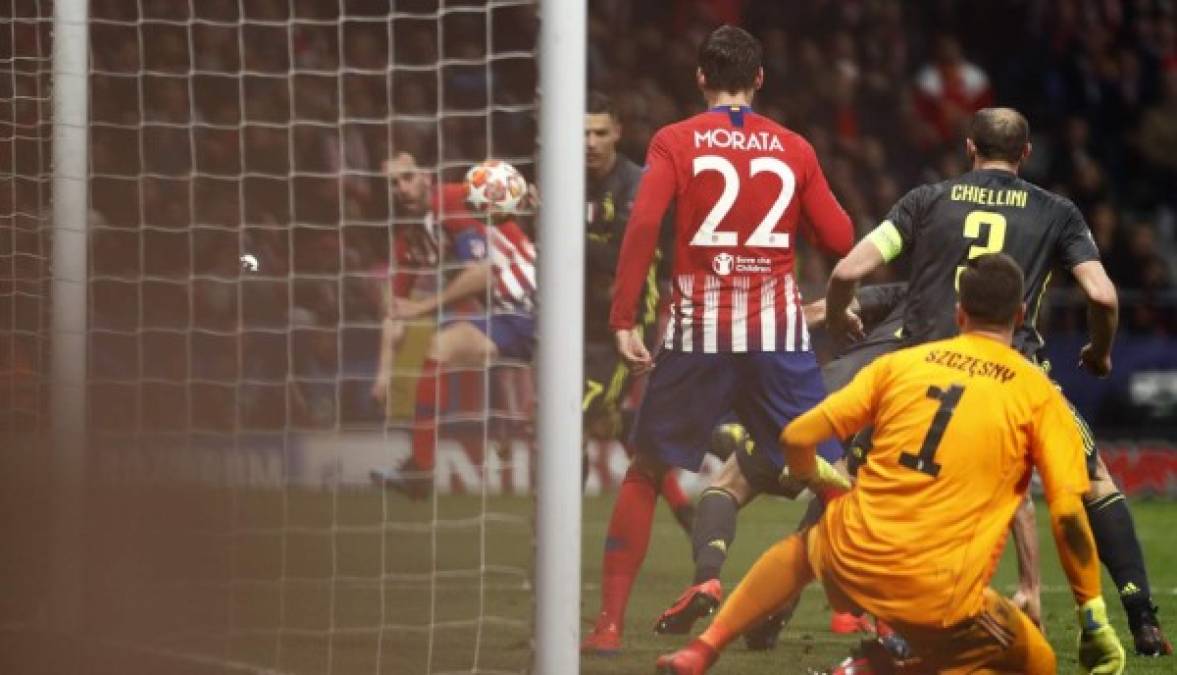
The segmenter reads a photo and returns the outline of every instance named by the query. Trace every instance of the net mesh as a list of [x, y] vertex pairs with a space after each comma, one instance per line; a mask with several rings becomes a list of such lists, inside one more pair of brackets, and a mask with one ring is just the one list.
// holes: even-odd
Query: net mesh
[[[520, 672], [530, 662], [532, 546], [526, 363], [499, 361], [445, 372], [450, 397], [435, 402], [441, 412], [434, 491], [420, 501], [373, 486], [368, 473], [397, 466], [409, 451], [421, 356], [443, 316], [428, 316], [408, 326], [384, 400], [372, 394], [390, 279], [389, 252], [400, 232], [422, 227], [427, 216], [407, 214], [382, 171], [382, 162], [398, 152], [410, 152], [436, 184], [460, 180], [469, 166], [488, 157], [509, 160], [531, 178], [535, 142], [534, 8], [531, 1], [359, 0], [94, 0], [91, 4], [90, 469], [97, 497], [87, 547], [88, 618], [98, 639], [114, 648], [228, 670], [321, 673]], [[441, 255], [416, 286], [419, 293], [435, 291], [459, 266]]]
[[10, 590], [0, 601], [0, 634], [29, 625], [38, 616], [40, 594], [47, 586], [43, 563], [48, 552], [47, 464], [43, 461], [48, 431], [49, 375], [50, 276], [51, 124], [51, 8], [30, 0], [3, 0], [0, 7], [6, 18], [0, 25], [0, 474], [4, 489], [0, 490], [0, 532], [4, 532], [5, 552], [0, 555], [0, 575], [9, 580]]

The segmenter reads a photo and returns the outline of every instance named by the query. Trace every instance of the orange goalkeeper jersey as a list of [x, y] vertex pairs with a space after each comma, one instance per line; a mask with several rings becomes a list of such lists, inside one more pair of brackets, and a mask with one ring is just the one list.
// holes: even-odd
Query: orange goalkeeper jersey
[[873, 422], [873, 446], [857, 476], [856, 487], [845, 497], [835, 500], [818, 526], [821, 574], [865, 610], [889, 620], [930, 627], [950, 626], [976, 614], [1003, 547], [1011, 519], [1028, 486], [1032, 465], [1038, 469], [1050, 502], [1060, 493], [1085, 493], [1089, 487], [1083, 446], [1073, 414], [1059, 391], [1039, 369], [1014, 350], [992, 339], [972, 333], [884, 355], [859, 373], [851, 383], [818, 406], [843, 439]]

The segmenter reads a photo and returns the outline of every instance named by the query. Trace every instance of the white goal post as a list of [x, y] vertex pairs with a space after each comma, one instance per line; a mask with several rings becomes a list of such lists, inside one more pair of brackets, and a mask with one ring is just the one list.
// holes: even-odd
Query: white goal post
[[[584, 126], [588, 0], [389, 0], [262, 0], [180, 0], [13, 0], [43, 11], [52, 5], [52, 277], [46, 288], [48, 421], [53, 507], [46, 626], [64, 635], [97, 625], [86, 637], [123, 650], [242, 672], [511, 673], [577, 673], [581, 617], [581, 430], [584, 270]], [[389, 128], [383, 152], [404, 149], [392, 130], [399, 124], [424, 129], [421, 166], [440, 182], [487, 156], [519, 163], [535, 176], [543, 203], [538, 215], [536, 397], [534, 562], [518, 543], [533, 522], [512, 498], [530, 474], [527, 450], [492, 448], [484, 429], [482, 454], [435, 483], [473, 476], [467, 496], [451, 500], [442, 488], [421, 506], [355, 481], [354, 447], [389, 463], [406, 448], [407, 431], [367, 419], [361, 444], [341, 412], [361, 376], [344, 368], [345, 329], [373, 329], [371, 318], [354, 319], [345, 308], [351, 283], [378, 277], [347, 259], [346, 238], [364, 226], [391, 241], [398, 222], [392, 198], [377, 216], [349, 214], [346, 195], [386, 181], [376, 149], [357, 152], [355, 139], [382, 124]], [[249, 288], [279, 287], [279, 320], [251, 329], [282, 348], [277, 376], [248, 368]], [[289, 267], [247, 273], [207, 262], [209, 249], [251, 257], [250, 232], [263, 232]], [[538, 26], [538, 43], [497, 47], [496, 17], [519, 9]], [[340, 243], [324, 269], [298, 270], [299, 229]], [[334, 346], [334, 371], [307, 375], [294, 361], [299, 338]], [[513, 61], [526, 61], [539, 75], [535, 97], [493, 94]], [[314, 424], [294, 420], [302, 385], [331, 390]], [[249, 192], [259, 184], [280, 185], [276, 219], [258, 223]], [[298, 288], [336, 290], [336, 313], [298, 311]], [[356, 28], [377, 34], [374, 61], [355, 65], [348, 41]], [[249, 395], [273, 394], [275, 420], [254, 425], [245, 409]], [[350, 82], [378, 83], [375, 110], [352, 109]], [[200, 289], [221, 305], [232, 324], [202, 324]], [[294, 215], [326, 183], [330, 217]], [[329, 168], [300, 164], [306, 138], [328, 139], [317, 152]], [[457, 422], [493, 424], [488, 383], [482, 411]], [[217, 349], [228, 354], [229, 372], [199, 361]], [[525, 147], [496, 139], [522, 130], [539, 142]], [[510, 540], [508, 557], [487, 554], [498, 532]], [[255, 147], [277, 139], [275, 154], [257, 160]], [[406, 41], [422, 60], [397, 61]], [[421, 658], [398, 662], [411, 639]], [[412, 612], [397, 606], [400, 591], [412, 596]], [[129, 255], [130, 264], [111, 264], [110, 250]], [[463, 550], [457, 562], [441, 560], [446, 548]], [[444, 605], [462, 593], [460, 614]], [[505, 645], [516, 651], [508, 659], [491, 652]], [[255, 51], [266, 51], [271, 62], [250, 61]], [[527, 601], [492, 605], [513, 593]], [[449, 140], [480, 125], [473, 139]], [[439, 261], [436, 280], [453, 270]], [[427, 84], [397, 88], [399, 78]], [[470, 656], [452, 654], [457, 639]], [[468, 33], [476, 45], [454, 45]], [[394, 111], [393, 99], [415, 101]]]
[[543, 253], [538, 271], [540, 295], [538, 374], [539, 396], [538, 425], [539, 459], [537, 521], [537, 601], [535, 673], [579, 673], [580, 566], [581, 552], [581, 488], [579, 444], [570, 441], [582, 437], [581, 399], [584, 340], [584, 236], [580, 227], [568, 227], [583, 219], [585, 181], [583, 155], [587, 35], [586, 0], [541, 0], [540, 71], [540, 135], [539, 180], [545, 202], [541, 210], [539, 245]]

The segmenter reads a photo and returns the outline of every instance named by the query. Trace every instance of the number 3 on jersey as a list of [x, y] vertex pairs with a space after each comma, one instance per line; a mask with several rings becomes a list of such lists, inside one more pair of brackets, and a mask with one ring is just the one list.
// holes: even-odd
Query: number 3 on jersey
[[[740, 189], [740, 178], [734, 165], [726, 158], [716, 155], [701, 155], [693, 160], [693, 175], [697, 176], [705, 171], [716, 171], [722, 176], [724, 183], [720, 197], [703, 221], [690, 242], [692, 246], [715, 247], [733, 247], [739, 245], [737, 232], [716, 230], [735, 203]], [[789, 234], [773, 231], [794, 196], [796, 181], [795, 175], [787, 164], [773, 157], [757, 157], [750, 161], [750, 178], [766, 171], [775, 175], [781, 179], [781, 189], [776, 199], [763, 219], [745, 241], [743, 246], [769, 248], [789, 248]]]
[[[964, 222], [963, 232], [965, 237], [980, 241], [983, 225], [987, 225], [988, 229], [983, 243], [970, 246], [967, 259], [971, 260], [985, 254], [1000, 252], [1003, 248], [1007, 222], [1005, 216], [996, 212], [977, 210], [969, 213]], [[965, 268], [963, 264], [956, 269], [955, 282], [955, 288], [959, 292], [959, 279]]]

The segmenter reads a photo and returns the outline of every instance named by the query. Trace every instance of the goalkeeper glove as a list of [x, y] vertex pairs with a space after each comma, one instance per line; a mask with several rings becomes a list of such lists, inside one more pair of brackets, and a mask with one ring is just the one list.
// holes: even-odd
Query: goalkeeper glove
[[815, 493], [819, 493], [832, 491], [839, 492], [849, 491], [851, 487], [850, 481], [819, 455], [816, 459], [816, 470], [810, 475], [799, 475], [791, 473], [790, 467], [785, 467], [780, 476], [780, 483], [785, 484], [796, 481], [803, 484]]
[[1106, 606], [1102, 597], [1097, 597], [1088, 601], [1076, 610], [1081, 630], [1078, 643], [1080, 663], [1086, 673], [1093, 675], [1120, 675], [1125, 669], [1125, 651], [1120, 642], [1113, 627], [1108, 622]]

